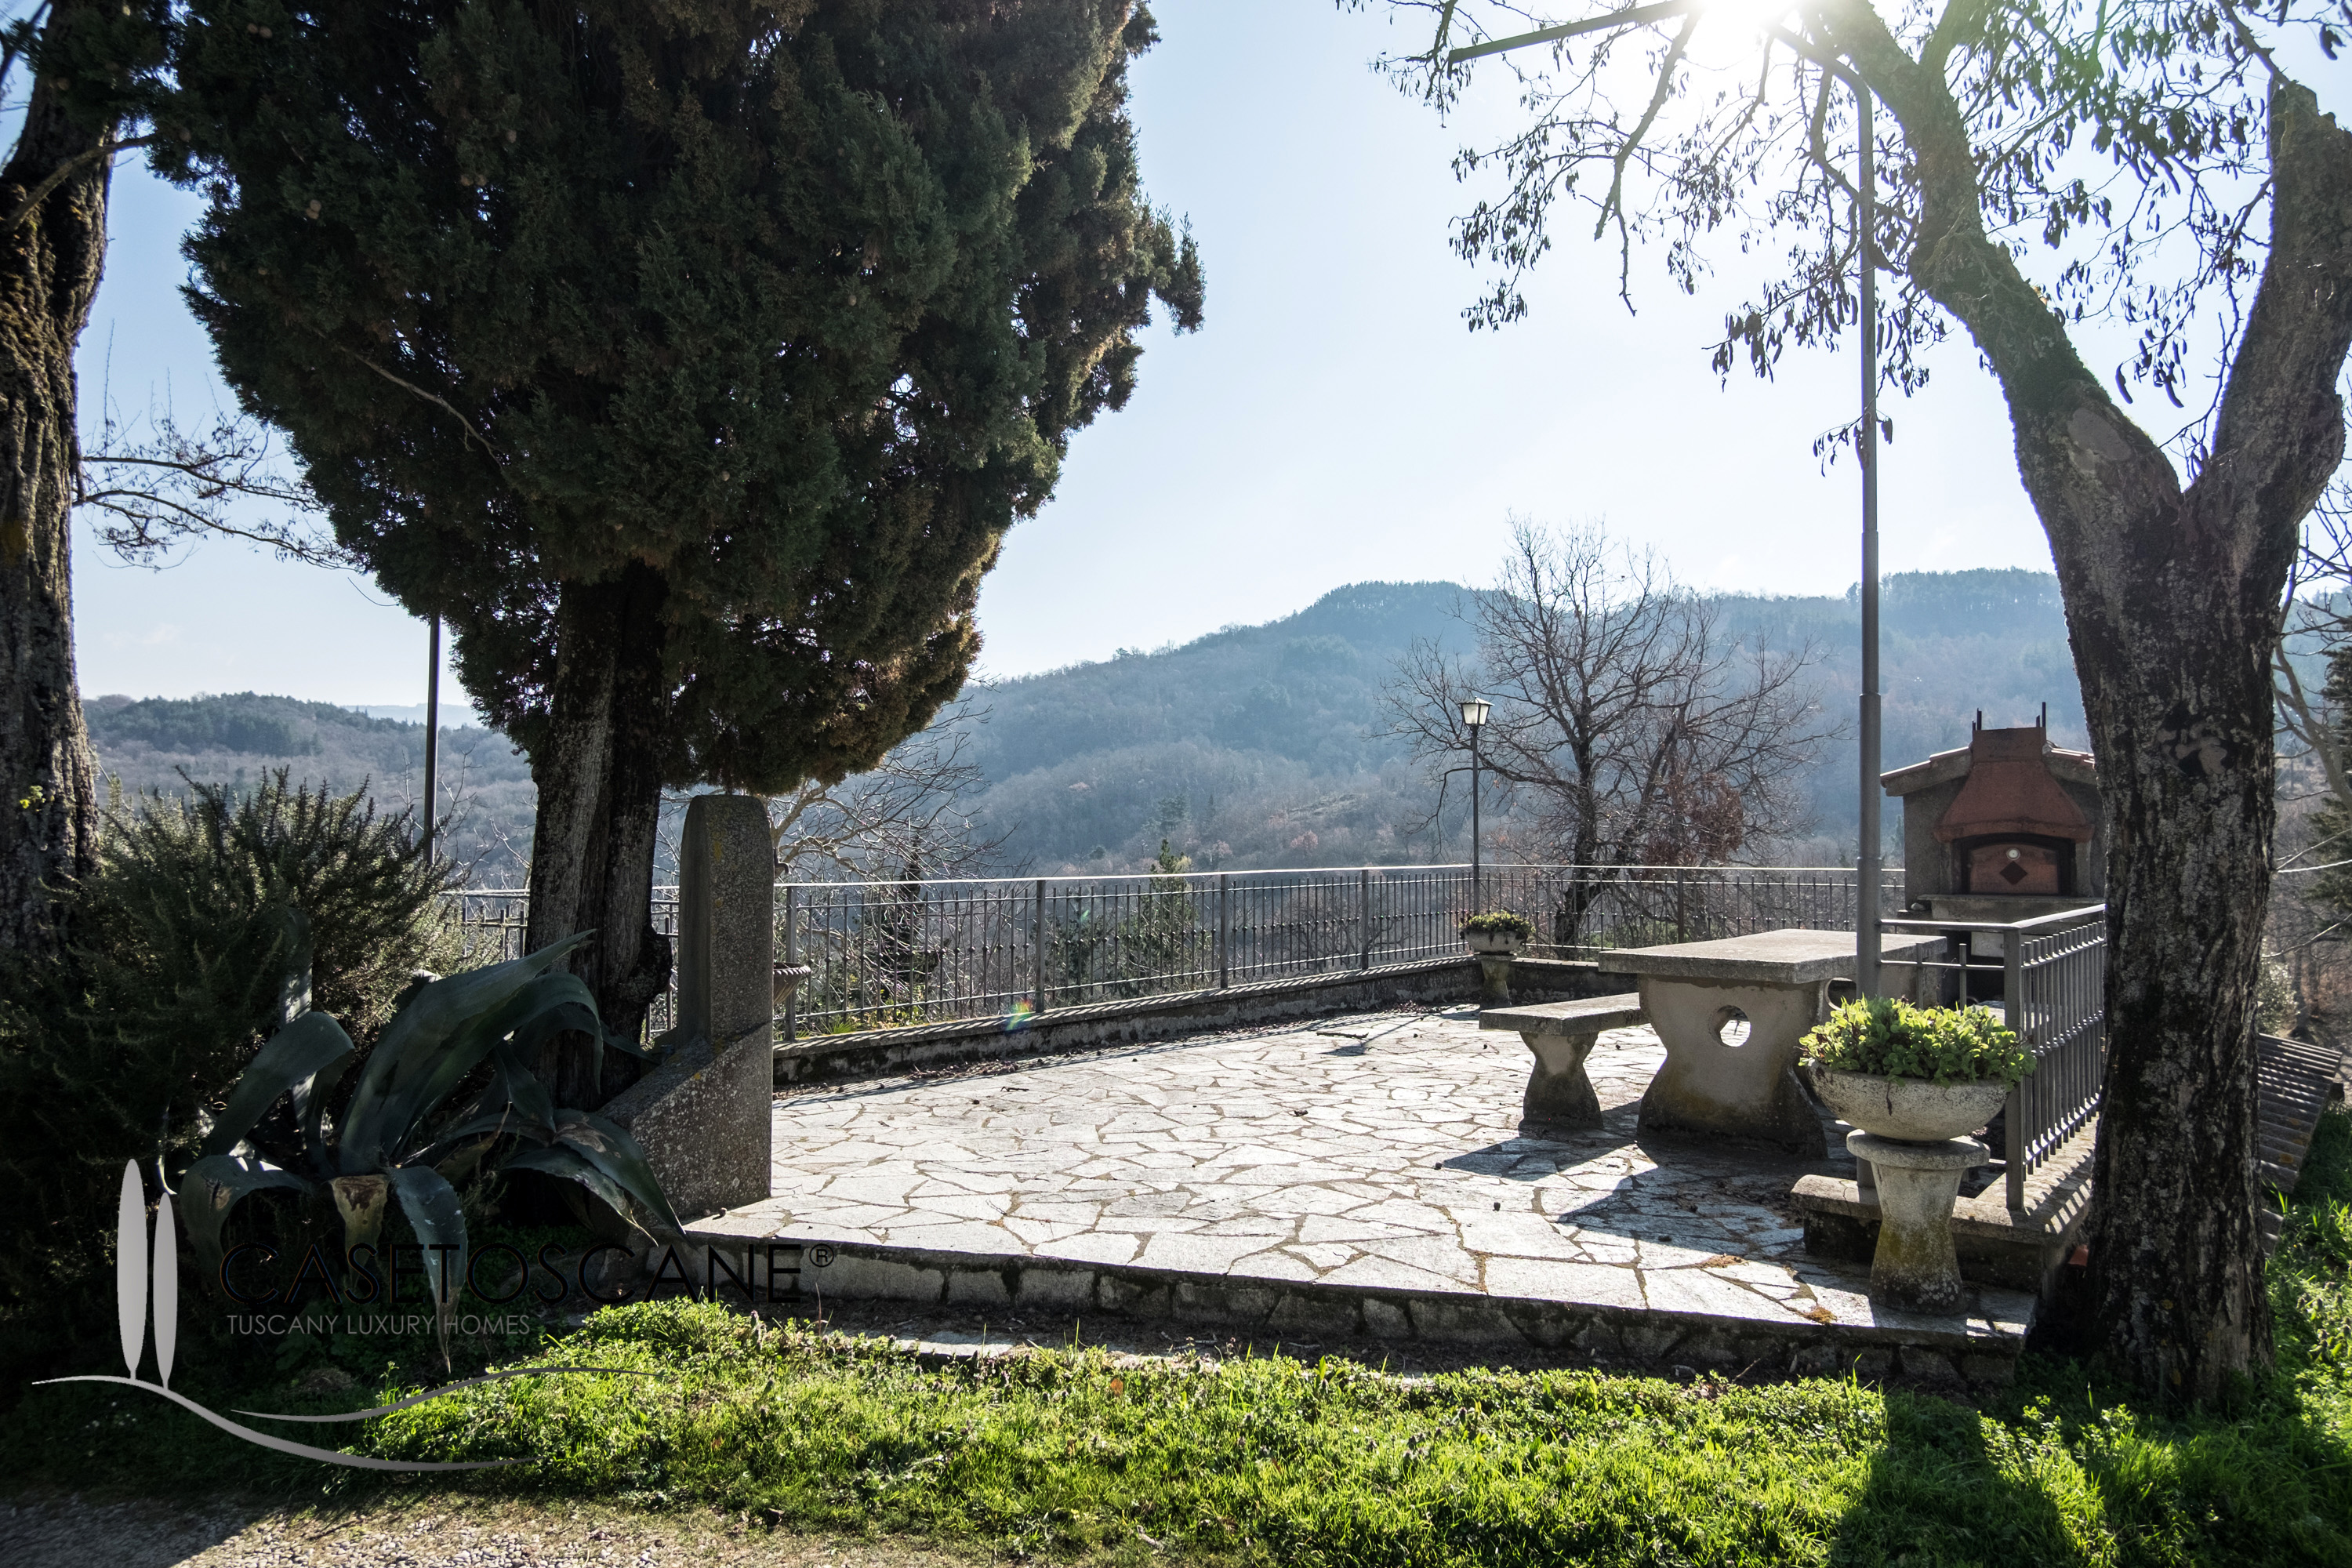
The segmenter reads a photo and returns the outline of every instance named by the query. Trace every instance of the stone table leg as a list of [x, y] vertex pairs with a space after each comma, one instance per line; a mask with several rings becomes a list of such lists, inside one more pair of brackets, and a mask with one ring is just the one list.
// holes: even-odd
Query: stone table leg
[[[1667, 1058], [1643, 1096], [1639, 1122], [1641, 1131], [1735, 1137], [1773, 1144], [1803, 1158], [1821, 1158], [1827, 1149], [1819, 1117], [1792, 1072], [1800, 1038], [1822, 1016], [1825, 984], [1730, 984], [1644, 975], [1638, 982], [1644, 1013], [1667, 1050]], [[1735, 1045], [1724, 1037], [1736, 1015], [1747, 1019], [1747, 1037]]]
[[1519, 1035], [1535, 1059], [1523, 1097], [1523, 1115], [1526, 1120], [1581, 1128], [1600, 1128], [1603, 1113], [1584, 1066], [1600, 1031], [1570, 1034], [1521, 1031]]
[[1937, 1142], [1915, 1142], [1892, 1140], [1856, 1131], [1847, 1135], [1847, 1149], [1875, 1170], [1881, 1220], [1868, 1293], [1874, 1303], [1928, 1311], [1948, 1311], [1958, 1305], [1963, 1291], [1950, 1223], [1962, 1173], [1990, 1158], [1986, 1146], [1971, 1138]]

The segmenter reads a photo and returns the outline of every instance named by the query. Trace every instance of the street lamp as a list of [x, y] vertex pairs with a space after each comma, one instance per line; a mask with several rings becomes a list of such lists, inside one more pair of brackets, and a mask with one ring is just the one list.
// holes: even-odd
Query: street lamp
[[1472, 913], [1482, 912], [1482, 862], [1480, 835], [1479, 768], [1479, 735], [1490, 714], [1490, 703], [1482, 700], [1465, 697], [1459, 704], [1462, 721], [1470, 733], [1472, 759], [1471, 805], [1472, 812], [1473, 885]]
[[[1861, 608], [1862, 659], [1860, 795], [1856, 921], [1858, 989], [1873, 998], [1880, 990], [1881, 762], [1877, 457], [1878, 348], [1875, 318], [1875, 278], [1871, 258], [1875, 225], [1873, 95], [1855, 71], [1821, 53], [1769, 13], [1749, 18], [1765, 34], [1787, 44], [1853, 90], [1856, 105], [1859, 150], [1856, 209], [1859, 325], [1862, 342], [1862, 430], [1857, 450], [1863, 485]], [[1451, 64], [1589, 34], [1643, 26], [1709, 7], [1709, 0], [1664, 0], [1589, 19], [1454, 49], [1445, 58]], [[1475, 809], [1476, 731], [1474, 726], [1474, 883], [1475, 887]]]

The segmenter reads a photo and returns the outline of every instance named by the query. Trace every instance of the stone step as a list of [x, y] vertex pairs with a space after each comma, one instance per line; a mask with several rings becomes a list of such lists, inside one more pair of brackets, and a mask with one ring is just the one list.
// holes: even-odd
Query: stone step
[[[1952, 1229], [1963, 1279], [2039, 1294], [2075, 1246], [2088, 1212], [2096, 1121], [2093, 1119], [2026, 1180], [2027, 1208], [2014, 1214], [2006, 1206], [2006, 1183], [1997, 1180], [1977, 1195], [1956, 1200]], [[1820, 1257], [1867, 1263], [1875, 1247], [1878, 1221], [1876, 1197], [1861, 1192], [1854, 1180], [1809, 1174], [1794, 1184], [1790, 1201], [1804, 1217], [1806, 1252]]]
[[1906, 1314], [1853, 1302], [1819, 1310], [1821, 1321], [1794, 1321], [1619, 1301], [1349, 1285], [1017, 1254], [939, 1249], [772, 1232], [761, 1215], [723, 1215], [688, 1228], [684, 1246], [655, 1258], [655, 1287], [712, 1289], [724, 1299], [746, 1298], [754, 1307], [820, 1313], [826, 1300], [884, 1300], [929, 1308], [1213, 1326], [1265, 1344], [1352, 1338], [1580, 1352], [1602, 1361], [1882, 1378], [1955, 1390], [1995, 1388], [2010, 1381], [2031, 1320], [2031, 1300], [2012, 1292], [1980, 1293], [1976, 1309], [1996, 1316]]

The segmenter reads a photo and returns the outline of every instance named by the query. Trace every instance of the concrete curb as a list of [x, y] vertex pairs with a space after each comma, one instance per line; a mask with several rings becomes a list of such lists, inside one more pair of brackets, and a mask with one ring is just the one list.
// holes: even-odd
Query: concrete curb
[[883, 1300], [965, 1310], [1048, 1312], [1220, 1325], [1299, 1342], [1322, 1336], [1527, 1347], [1734, 1369], [1760, 1363], [1798, 1375], [1851, 1372], [1866, 1378], [1898, 1376], [1933, 1387], [1996, 1387], [2012, 1377], [2026, 1324], [1987, 1332], [1900, 1321], [1864, 1326], [1774, 1321], [1652, 1308], [1364, 1286], [1325, 1284], [1015, 1255], [971, 1253], [729, 1232], [707, 1222], [688, 1228], [675, 1270], [663, 1262], [656, 1284], [741, 1291], [756, 1304], [821, 1305], [822, 1300]]

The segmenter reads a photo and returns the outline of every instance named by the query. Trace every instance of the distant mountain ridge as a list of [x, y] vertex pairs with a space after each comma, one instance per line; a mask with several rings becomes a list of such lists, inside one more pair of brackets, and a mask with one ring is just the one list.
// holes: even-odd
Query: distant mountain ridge
[[[1231, 626], [1181, 645], [992, 683], [973, 690], [967, 748], [989, 781], [971, 806], [989, 834], [1004, 833], [1005, 870], [1035, 874], [1136, 868], [1166, 839], [1204, 868], [1466, 858], [1465, 826], [1455, 815], [1425, 826], [1435, 787], [1385, 729], [1381, 693], [1401, 656], [1421, 639], [1468, 656], [1473, 591], [1444, 582], [1370, 582], [1339, 587], [1297, 613], [1259, 626]], [[2055, 580], [2046, 573], [1986, 569], [1891, 575], [1883, 586], [1884, 764], [1891, 768], [1965, 742], [1974, 712], [1996, 725], [2030, 722], [2046, 701], [2054, 741], [2079, 747], [2087, 738]], [[274, 766], [344, 789], [368, 779], [383, 808], [404, 809], [421, 788], [423, 726], [324, 704], [247, 693], [184, 700], [96, 698], [88, 706], [102, 765], [131, 789], [179, 789], [178, 772], [238, 784]], [[1780, 847], [1805, 858], [1850, 858], [1860, 770], [1852, 721], [1859, 682], [1859, 596], [1850, 592], [1813, 596], [1719, 595], [1728, 632], [1785, 647], [1812, 642], [1819, 702], [1848, 732], [1825, 745], [1801, 781], [1814, 817], [1814, 840]], [[486, 884], [511, 882], [526, 867], [533, 800], [527, 762], [494, 731], [444, 727], [446, 787], [464, 803], [449, 840]]]
[[[1466, 656], [1474, 652], [1473, 591], [1454, 583], [1363, 583], [1337, 589], [1295, 615], [1260, 626], [1225, 628], [1181, 646], [994, 683], [979, 700], [988, 719], [972, 728], [971, 749], [992, 781], [977, 809], [992, 832], [1009, 833], [1006, 850], [1041, 871], [1132, 867], [1150, 858], [1163, 837], [1206, 868], [1466, 858], [1466, 825], [1453, 818], [1423, 827], [1435, 789], [1386, 729], [1381, 690], [1416, 639]], [[1890, 767], [1965, 742], [1976, 709], [1996, 724], [2030, 721], [2045, 701], [2060, 744], [2085, 743], [2081, 702], [2054, 576], [2017, 569], [1892, 574], [1882, 586], [1884, 760]], [[1802, 780], [1823, 856], [1853, 832], [1858, 788], [1859, 594], [1815, 596], [1718, 595], [1728, 634], [1785, 648], [1813, 644], [1819, 702], [1848, 732], [1825, 745]]]
[[[294, 781], [345, 793], [366, 784], [379, 812], [395, 813], [415, 808], [423, 790], [425, 726], [335, 705], [247, 692], [179, 700], [100, 696], [84, 704], [87, 721], [102, 772], [120, 781], [127, 796], [152, 791], [173, 796], [185, 792], [183, 777], [244, 789], [281, 766]], [[510, 885], [524, 873], [536, 798], [527, 763], [501, 735], [477, 727], [443, 727], [439, 784], [442, 815], [450, 819], [442, 842], [443, 852], [473, 868], [476, 885]]]

